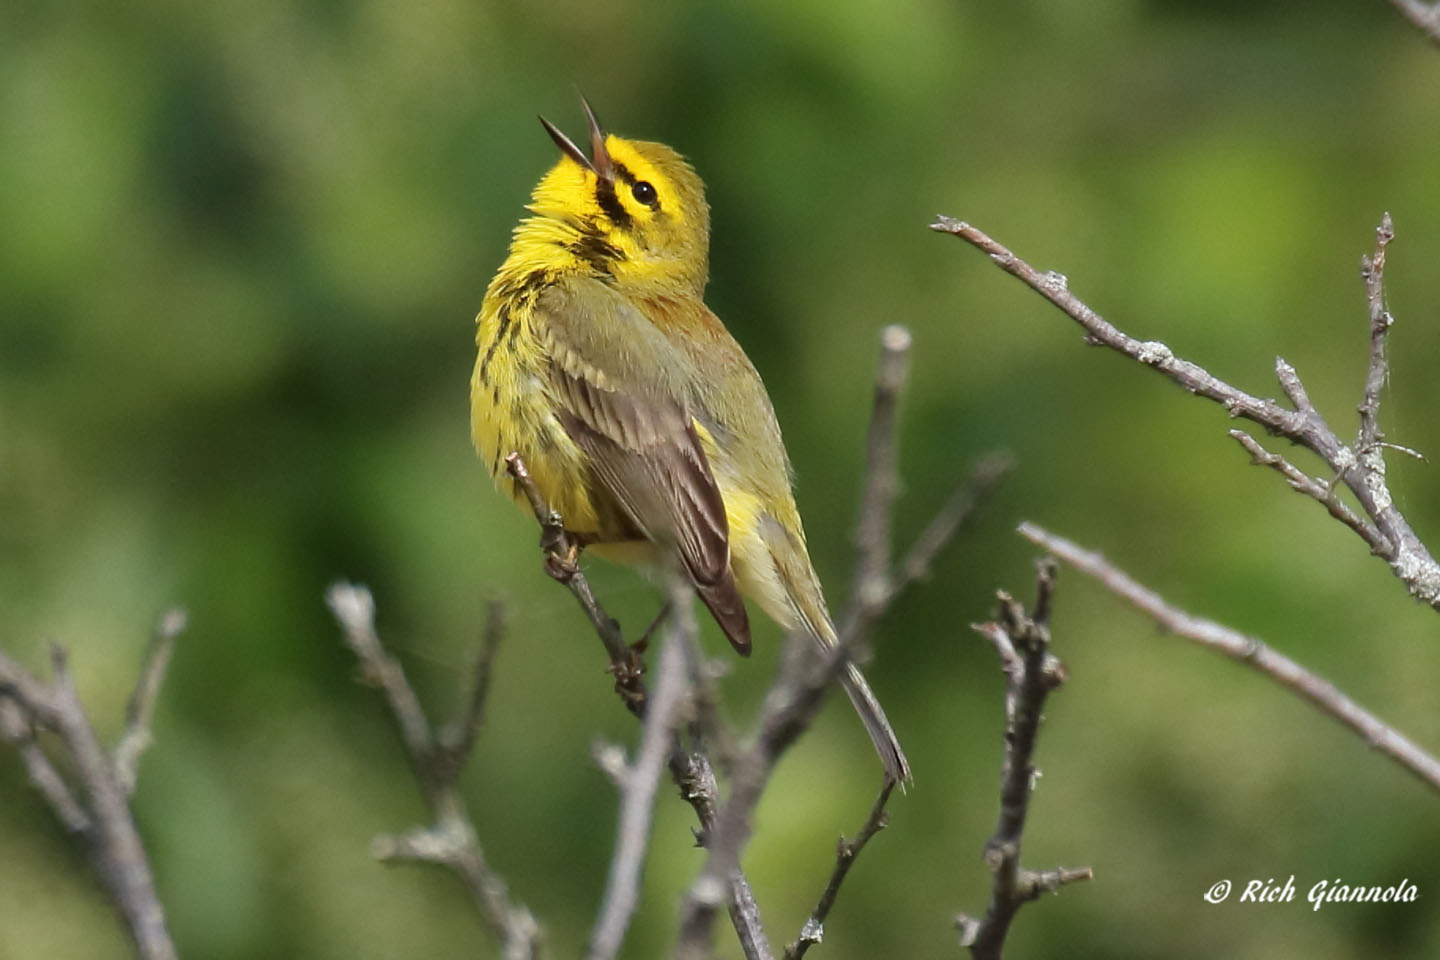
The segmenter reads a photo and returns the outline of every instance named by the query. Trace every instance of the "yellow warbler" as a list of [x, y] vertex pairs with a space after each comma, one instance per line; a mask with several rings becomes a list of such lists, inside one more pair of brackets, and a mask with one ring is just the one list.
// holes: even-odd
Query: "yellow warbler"
[[[742, 595], [752, 599], [785, 629], [803, 629], [824, 647], [836, 644], [836, 633], [808, 554], [791, 487], [791, 468], [769, 397], [751, 361], [702, 299], [708, 276], [709, 214], [702, 181], [683, 158], [667, 146], [607, 135], [586, 103], [590, 155], [542, 118], [563, 157], [540, 181], [478, 315], [478, 356], [471, 383], [472, 434], [476, 448], [498, 483], [525, 506], [524, 497], [505, 472], [505, 457], [519, 452], [543, 498], [560, 514], [575, 543], [614, 560], [655, 564], [671, 552], [738, 653], [748, 654], [752, 641]], [[840, 677], [893, 782], [910, 780], [909, 764], [877, 700], [857, 667], [849, 663]]]

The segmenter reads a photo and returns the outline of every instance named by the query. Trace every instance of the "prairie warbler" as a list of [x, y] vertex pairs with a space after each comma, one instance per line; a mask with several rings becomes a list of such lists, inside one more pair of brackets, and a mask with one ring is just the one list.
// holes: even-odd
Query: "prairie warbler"
[[[786, 630], [803, 629], [824, 647], [836, 644], [836, 633], [811, 562], [793, 495], [791, 469], [768, 394], [748, 357], [702, 300], [708, 276], [709, 212], [701, 179], [682, 157], [664, 145], [607, 135], [586, 103], [590, 143], [589, 156], [547, 120], [540, 120], [563, 154], [535, 188], [527, 217], [516, 228], [507, 258], [490, 284], [477, 320], [478, 355], [470, 387], [473, 442], [498, 484], [525, 505], [503, 462], [511, 452], [519, 452], [545, 501], [560, 513], [575, 543], [611, 559], [652, 564], [674, 557], [736, 650], [747, 655], [752, 641], [742, 595], [751, 598]], [[892, 781], [909, 781], [909, 764], [878, 702], [857, 666], [848, 663], [841, 680]]]

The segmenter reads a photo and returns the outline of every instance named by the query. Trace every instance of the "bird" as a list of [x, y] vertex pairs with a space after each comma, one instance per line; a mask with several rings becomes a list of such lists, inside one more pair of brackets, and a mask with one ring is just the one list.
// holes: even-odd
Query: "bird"
[[[793, 472], [769, 396], [753, 363], [703, 299], [708, 276], [710, 222], [704, 184], [689, 162], [667, 145], [608, 134], [582, 97], [589, 135], [588, 154], [548, 119], [539, 120], [562, 155], [537, 184], [479, 310], [470, 406], [473, 445], [497, 484], [523, 507], [529, 504], [505, 461], [518, 453], [543, 500], [561, 516], [573, 547], [624, 563], [678, 567], [739, 655], [752, 650], [746, 597], [787, 631], [802, 631], [825, 650], [837, 646], [837, 633], [808, 552], [793, 492]], [[912, 770], [890, 723], [859, 667], [847, 661], [838, 678], [876, 747], [888, 782], [909, 784]]]

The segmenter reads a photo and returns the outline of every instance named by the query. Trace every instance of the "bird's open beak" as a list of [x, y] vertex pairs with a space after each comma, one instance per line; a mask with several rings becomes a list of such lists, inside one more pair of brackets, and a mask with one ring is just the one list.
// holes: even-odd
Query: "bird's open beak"
[[605, 145], [606, 134], [588, 102], [582, 96], [581, 100], [587, 119], [591, 149], [591, 156], [587, 157], [581, 149], [567, 136], [543, 116], [539, 118], [543, 127], [563, 153], [601, 178], [613, 182], [614, 174], [612, 163]]

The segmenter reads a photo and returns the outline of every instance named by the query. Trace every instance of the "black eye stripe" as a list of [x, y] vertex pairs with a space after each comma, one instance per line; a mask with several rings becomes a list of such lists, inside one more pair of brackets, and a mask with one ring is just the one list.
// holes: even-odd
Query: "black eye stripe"
[[658, 209], [659, 205], [658, 193], [650, 182], [638, 179], [625, 165], [616, 162], [613, 166], [616, 177], [630, 187], [632, 194], [637, 201], [653, 209]]
[[613, 184], [603, 178], [598, 178], [596, 186], [596, 199], [603, 212], [618, 226], [626, 226], [630, 221], [630, 215], [624, 208], [616, 195]]

